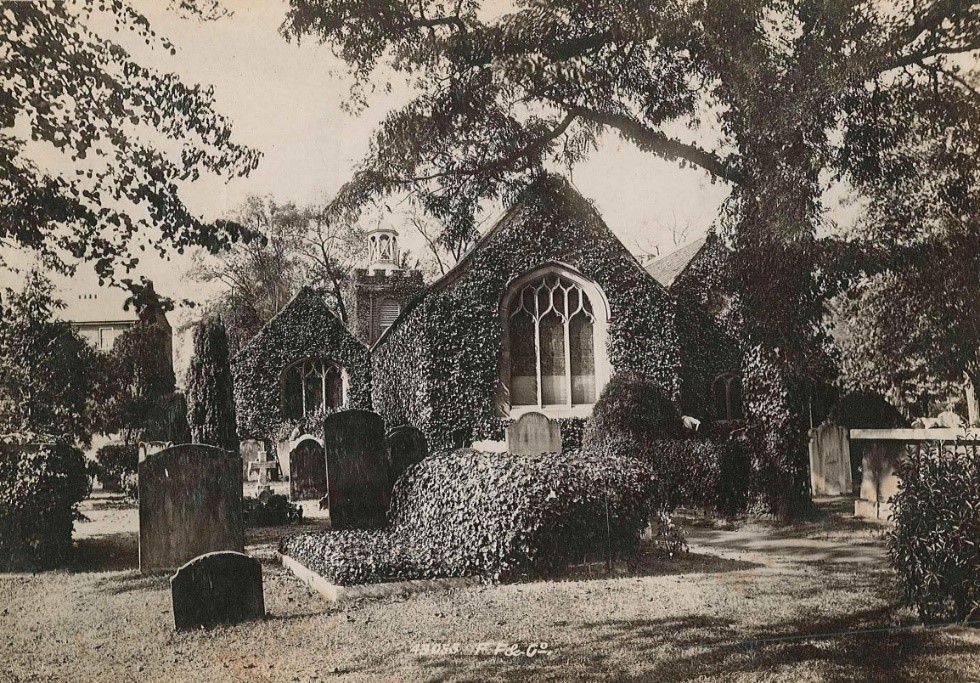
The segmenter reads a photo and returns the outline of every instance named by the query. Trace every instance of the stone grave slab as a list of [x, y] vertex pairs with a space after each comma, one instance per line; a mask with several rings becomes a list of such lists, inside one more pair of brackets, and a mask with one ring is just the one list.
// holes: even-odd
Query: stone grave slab
[[237, 454], [203, 444], [186, 444], [173, 447], [148, 456], [139, 466], [139, 542], [140, 570], [145, 573], [163, 570], [172, 570], [205, 553], [226, 550], [240, 552], [244, 551], [244, 532], [242, 518], [242, 490], [240, 458]]
[[560, 428], [557, 422], [540, 413], [534, 412], [524, 413], [515, 423], [508, 426], [506, 430], [506, 440], [509, 453], [515, 455], [537, 455], [549, 453], [561, 453], [562, 443]]
[[329, 508], [332, 527], [336, 529], [377, 528], [385, 524], [390, 498], [391, 487], [383, 419], [378, 415], [369, 411], [349, 410], [328, 415], [324, 421], [324, 449], [326, 454]]
[[237, 552], [222, 551], [209, 553], [196, 557], [179, 568], [170, 580], [175, 629], [183, 629], [264, 618], [265, 612], [261, 564], [258, 560]]
[[294, 446], [289, 455], [290, 485], [290, 496], [293, 501], [306, 500], [318, 500], [327, 493], [327, 467], [323, 447], [311, 437], [299, 440]]
[[407, 469], [420, 462], [429, 455], [429, 451], [427, 441], [421, 431], [410, 425], [402, 425], [389, 431], [386, 437], [389, 471], [392, 486]]
[[828, 496], [850, 495], [852, 490], [851, 462], [848, 429], [837, 425], [823, 425], [810, 431], [809, 449], [811, 489], [813, 496]]
[[243, 474], [243, 481], [249, 481], [252, 473], [250, 467], [252, 463], [259, 463], [266, 460], [265, 446], [263, 442], [255, 439], [245, 439], [240, 442], [240, 452], [242, 460]]

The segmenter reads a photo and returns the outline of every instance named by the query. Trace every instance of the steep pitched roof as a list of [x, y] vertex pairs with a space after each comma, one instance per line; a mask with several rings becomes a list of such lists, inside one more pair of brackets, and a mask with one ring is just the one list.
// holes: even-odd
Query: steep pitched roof
[[706, 243], [706, 236], [686, 245], [652, 262], [645, 266], [647, 272], [663, 286], [669, 288], [678, 277], [696, 257]]

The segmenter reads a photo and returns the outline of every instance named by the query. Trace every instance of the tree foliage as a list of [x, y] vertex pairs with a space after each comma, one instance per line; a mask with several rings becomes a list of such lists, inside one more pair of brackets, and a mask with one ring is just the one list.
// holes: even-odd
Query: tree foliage
[[97, 426], [98, 414], [96, 409], [105, 392], [104, 358], [75, 332], [69, 323], [55, 319], [59, 305], [52, 297], [52, 286], [37, 270], [27, 274], [22, 291], [4, 290], [4, 299], [0, 313], [0, 433], [27, 435], [73, 443], [88, 444]]
[[232, 378], [229, 362], [227, 335], [223, 324], [219, 318], [207, 318], [194, 329], [194, 354], [188, 371], [187, 384], [188, 422], [190, 426], [192, 442], [211, 445], [238, 453], [238, 442]]
[[[215, 251], [251, 234], [230, 222], [205, 223], [190, 212], [179, 195], [179, 185], [210, 173], [229, 178], [246, 175], [257, 165], [260, 154], [231, 140], [231, 124], [214, 110], [213, 90], [182, 83], [177, 76], [142, 67], [119, 43], [93, 31], [93, 24], [112, 26], [119, 35], [134, 38], [156, 49], [174, 51], [174, 47], [151, 29], [146, 18], [123, 0], [63, 2], [49, 1], [4, 3], [0, 13], [0, 84], [0, 242], [36, 253], [48, 266], [71, 271], [73, 260], [91, 261], [100, 277], [110, 277], [118, 264], [130, 269], [138, 260], [133, 248], [151, 246], [162, 252], [199, 245]], [[207, 19], [217, 8], [208, 0], [172, 0], [172, 4]], [[36, 164], [37, 152], [59, 160], [60, 171]]]
[[[822, 302], [840, 283], [840, 259], [840, 245], [816, 239], [823, 212], [822, 194], [829, 179], [842, 179], [869, 200], [868, 237], [922, 232], [931, 217], [968, 211], [979, 155], [969, 156], [980, 139], [977, 81], [957, 60], [980, 49], [980, 5], [942, 0], [860, 3], [844, 0], [670, 0], [663, 2], [625, 2], [621, 0], [517, 0], [509, 7], [473, 0], [423, 0], [418, 3], [291, 0], [285, 30], [287, 37], [311, 37], [331, 45], [350, 66], [358, 84], [351, 96], [353, 106], [364, 104], [360, 91], [384, 68], [408, 76], [418, 95], [384, 120], [358, 173], [342, 190], [332, 208], [350, 213], [377, 196], [408, 189], [448, 221], [463, 225], [480, 199], [513, 194], [548, 163], [572, 165], [586, 156], [602, 131], [611, 131], [648, 153], [699, 169], [733, 188], [720, 227], [733, 248], [730, 276], [739, 289], [731, 304], [746, 344], [745, 390], [749, 411], [764, 427], [760, 444], [771, 460], [775, 508], [788, 515], [807, 499], [805, 398], [832, 368], [823, 356]], [[926, 194], [939, 200], [930, 208], [913, 197]], [[907, 203], [890, 201], [910, 186]]]

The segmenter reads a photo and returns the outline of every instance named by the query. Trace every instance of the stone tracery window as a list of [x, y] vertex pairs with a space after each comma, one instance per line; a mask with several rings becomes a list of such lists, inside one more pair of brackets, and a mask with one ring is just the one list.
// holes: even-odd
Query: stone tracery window
[[[576, 407], [587, 407], [593, 404], [606, 374], [604, 359], [604, 344], [597, 344], [597, 336], [604, 339], [605, 311], [603, 302], [594, 302], [596, 287], [591, 296], [580, 280], [553, 268], [544, 270], [543, 274], [522, 279], [509, 291], [503, 312], [505, 328], [505, 358], [502, 377], [512, 409], [532, 408], [574, 411]], [[602, 351], [602, 357], [597, 359], [597, 350]]]
[[719, 420], [744, 420], [741, 374], [736, 372], [727, 372], [716, 377], [712, 385], [712, 407], [715, 418]]
[[292, 364], [283, 371], [281, 382], [281, 393], [283, 412], [287, 418], [298, 419], [322, 409], [342, 407], [344, 400], [344, 387], [343, 368], [335, 363], [321, 358], [309, 358]]

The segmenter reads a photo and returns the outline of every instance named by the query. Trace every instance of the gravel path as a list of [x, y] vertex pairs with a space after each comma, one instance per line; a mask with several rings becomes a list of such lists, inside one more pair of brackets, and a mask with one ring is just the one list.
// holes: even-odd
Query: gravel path
[[177, 634], [172, 630], [168, 577], [141, 577], [136, 569], [136, 510], [98, 499], [84, 505], [91, 521], [77, 524], [80, 555], [71, 571], [0, 575], [0, 683], [11, 681], [547, 681], [980, 680], [980, 633], [965, 628], [930, 632], [916, 627], [910, 614], [897, 606], [891, 576], [883, 562], [880, 528], [838, 520], [822, 525], [782, 528], [754, 524], [729, 532], [687, 520], [692, 553], [672, 562], [654, 557], [634, 576], [615, 578], [579, 574], [577, 580], [486, 586], [334, 606], [309, 591], [274, 561], [274, 544], [284, 528], [248, 534], [248, 552], [262, 559], [268, 619], [259, 622]]

